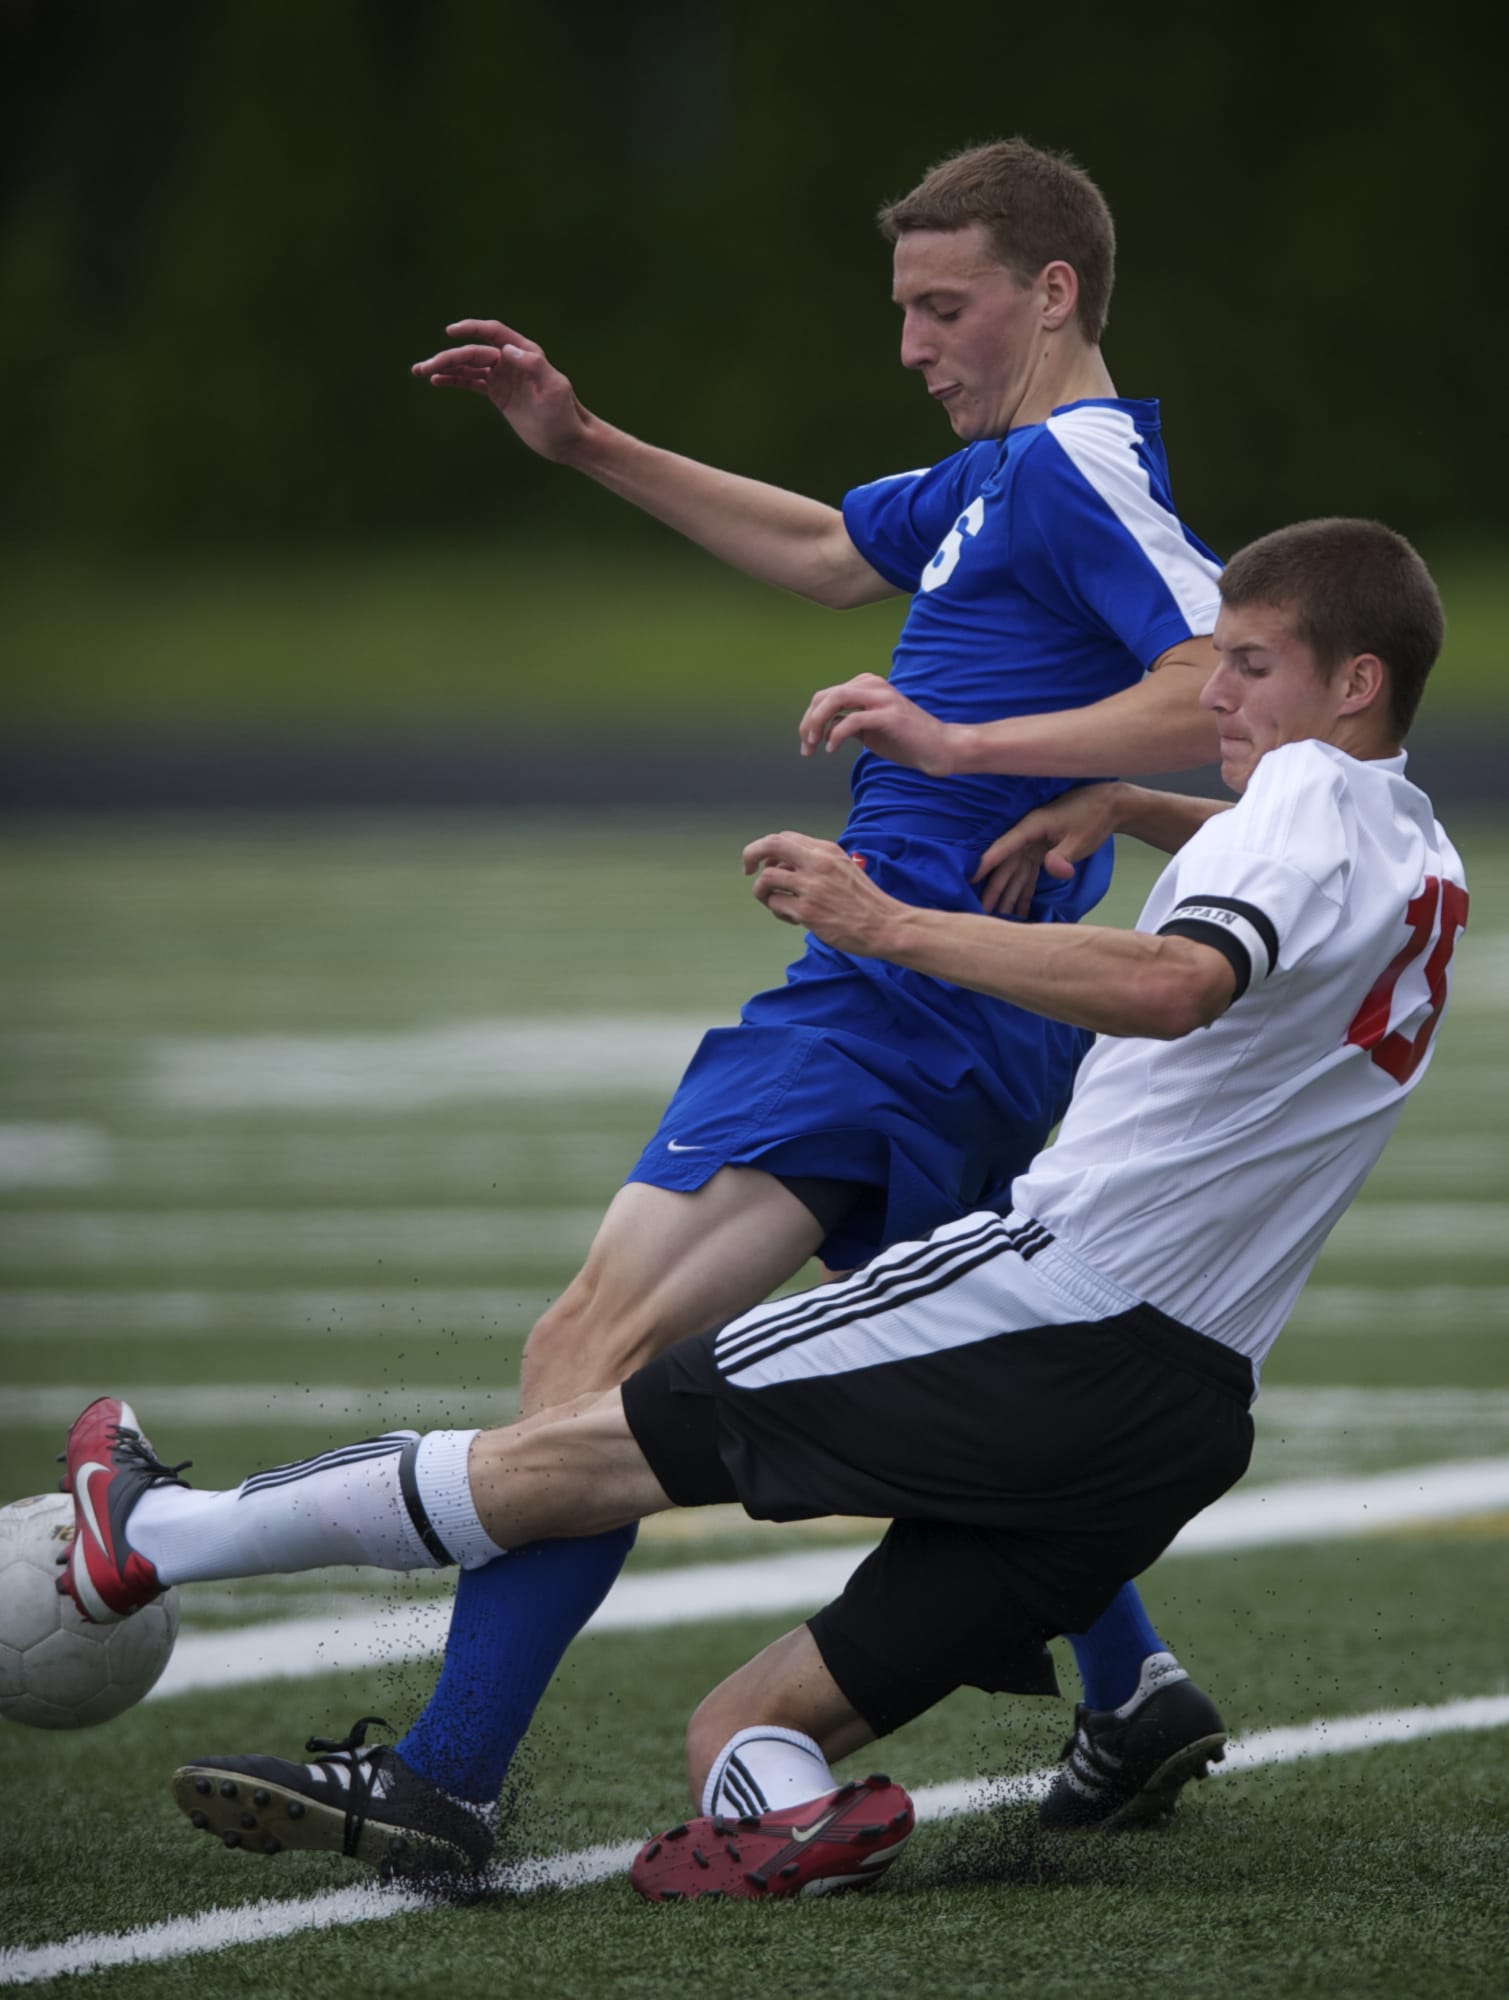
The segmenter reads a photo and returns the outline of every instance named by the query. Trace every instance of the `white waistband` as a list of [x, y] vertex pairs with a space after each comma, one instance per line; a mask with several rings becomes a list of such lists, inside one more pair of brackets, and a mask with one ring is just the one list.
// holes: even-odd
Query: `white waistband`
[[1007, 1229], [1038, 1228], [1051, 1239], [1036, 1250], [1027, 1245], [1028, 1257], [1034, 1275], [1072, 1304], [1085, 1310], [1090, 1317], [1107, 1317], [1130, 1310], [1143, 1302], [1115, 1280], [1109, 1279], [1055, 1238], [1032, 1217], [1013, 1210], [1002, 1219]]

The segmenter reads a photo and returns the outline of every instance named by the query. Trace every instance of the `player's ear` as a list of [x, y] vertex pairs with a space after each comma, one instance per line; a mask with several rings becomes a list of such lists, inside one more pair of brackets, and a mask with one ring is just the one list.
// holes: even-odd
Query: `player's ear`
[[1359, 714], [1381, 703], [1386, 695], [1387, 673], [1382, 661], [1375, 654], [1366, 653], [1351, 657], [1341, 670], [1340, 683], [1341, 703], [1339, 715]]
[[1078, 278], [1073, 266], [1059, 259], [1044, 266], [1037, 279], [1037, 286], [1044, 299], [1043, 324], [1047, 330], [1058, 330], [1072, 319], [1078, 300]]

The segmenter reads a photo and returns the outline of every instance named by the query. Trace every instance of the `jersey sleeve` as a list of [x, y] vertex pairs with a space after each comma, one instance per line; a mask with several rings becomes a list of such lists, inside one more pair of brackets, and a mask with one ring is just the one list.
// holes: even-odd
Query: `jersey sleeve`
[[923, 568], [931, 561], [977, 484], [976, 447], [969, 447], [932, 467], [891, 475], [852, 489], [841, 503], [845, 527], [858, 552], [888, 581], [911, 594], [917, 592]]
[[1106, 407], [1070, 411], [1049, 419], [1033, 448], [1030, 472], [1018, 482], [1016, 530], [1038, 542], [1040, 557], [1086, 622], [1108, 633], [1147, 668], [1170, 647], [1213, 630], [1219, 604], [1217, 559], [1186, 529], [1155, 484], [1139, 451], [1136, 427], [1127, 413]]
[[1304, 963], [1324, 942], [1338, 923], [1354, 858], [1340, 775], [1327, 759], [1309, 754], [1314, 746], [1298, 743], [1268, 753], [1258, 765], [1244, 797], [1232, 811], [1208, 821], [1182, 849], [1166, 874], [1161, 910], [1151, 926], [1157, 934], [1188, 937], [1217, 949], [1232, 967], [1236, 982], [1235, 999]]

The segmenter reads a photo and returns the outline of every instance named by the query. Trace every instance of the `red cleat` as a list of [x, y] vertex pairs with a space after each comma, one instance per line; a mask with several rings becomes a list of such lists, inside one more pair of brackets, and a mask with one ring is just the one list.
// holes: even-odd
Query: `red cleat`
[[183, 1485], [176, 1474], [184, 1468], [163, 1466], [140, 1430], [133, 1409], [121, 1400], [105, 1397], [95, 1400], [72, 1425], [61, 1460], [67, 1468], [60, 1487], [74, 1498], [75, 1528], [65, 1567], [57, 1580], [59, 1591], [72, 1597], [84, 1618], [97, 1623], [117, 1622], [160, 1595], [164, 1588], [153, 1566], [129, 1547], [125, 1530], [131, 1511], [147, 1488], [165, 1481]]
[[649, 1901], [668, 1901], [727, 1898], [744, 1900], [826, 1893], [872, 1883], [900, 1853], [914, 1828], [915, 1816], [908, 1794], [884, 1775], [873, 1775], [811, 1801], [740, 1818], [702, 1817], [674, 1827], [639, 1851], [629, 1875], [635, 1892]]

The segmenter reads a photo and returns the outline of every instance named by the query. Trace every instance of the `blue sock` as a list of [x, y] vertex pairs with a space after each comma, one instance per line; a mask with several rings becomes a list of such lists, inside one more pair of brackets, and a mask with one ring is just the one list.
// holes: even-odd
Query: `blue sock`
[[461, 1571], [440, 1677], [422, 1715], [396, 1747], [409, 1766], [456, 1797], [488, 1803], [496, 1799], [515, 1752], [568, 1645], [600, 1605], [625, 1563], [638, 1531], [633, 1525], [591, 1537], [544, 1541], [515, 1550], [484, 1567]]
[[1151, 1653], [1167, 1650], [1150, 1621], [1135, 1586], [1128, 1581], [1086, 1633], [1067, 1634], [1083, 1684], [1083, 1699], [1092, 1710], [1111, 1710], [1128, 1700], [1137, 1688], [1143, 1661]]

